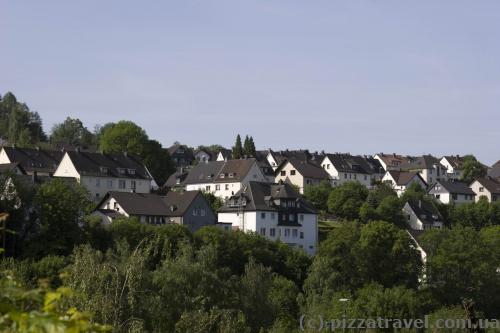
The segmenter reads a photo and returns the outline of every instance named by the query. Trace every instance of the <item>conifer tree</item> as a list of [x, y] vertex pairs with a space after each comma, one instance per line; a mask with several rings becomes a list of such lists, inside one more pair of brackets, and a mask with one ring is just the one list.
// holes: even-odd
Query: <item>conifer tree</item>
[[232, 149], [232, 158], [235, 159], [239, 159], [243, 157], [243, 149], [240, 135], [238, 134], [236, 138], [235, 146]]

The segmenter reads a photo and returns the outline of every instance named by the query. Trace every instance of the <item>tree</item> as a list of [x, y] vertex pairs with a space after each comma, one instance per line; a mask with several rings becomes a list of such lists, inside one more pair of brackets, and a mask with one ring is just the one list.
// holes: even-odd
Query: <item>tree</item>
[[345, 218], [350, 220], [359, 219], [359, 212], [363, 202], [367, 199], [368, 191], [365, 186], [357, 182], [353, 181], [351, 182], [347, 182], [334, 188], [331, 192], [328, 199], [328, 208], [330, 212], [341, 218]]
[[207, 191], [204, 191], [203, 194], [205, 198], [214, 212], [216, 214], [218, 210], [222, 207], [224, 203], [223, 203], [222, 199], [216, 196], [212, 193]]
[[461, 181], [465, 182], [469, 184], [476, 178], [484, 177], [486, 175], [487, 171], [485, 167], [472, 155], [464, 155], [463, 171]]
[[143, 148], [143, 161], [146, 166], [159, 186], [162, 186], [167, 180], [169, 176], [175, 172], [176, 168], [167, 150], [163, 149], [161, 145], [158, 141], [154, 140], [148, 140]]
[[322, 212], [326, 212], [328, 209], [328, 199], [330, 194], [333, 189], [329, 181], [323, 181], [317, 185], [306, 185], [304, 189], [304, 195], [305, 199], [313, 205], [317, 209]]
[[235, 144], [232, 149], [232, 158], [234, 159], [238, 159], [242, 158], [244, 153], [243, 150], [241, 139], [240, 135], [238, 134], [236, 138], [236, 140]]
[[146, 147], [148, 143], [148, 137], [145, 131], [141, 127], [130, 121], [121, 121], [115, 124], [106, 125], [100, 136], [99, 147], [105, 152], [113, 153], [120, 152], [127, 152], [136, 154], [140, 156], [143, 156]]
[[92, 134], [83, 124], [79, 119], [67, 117], [64, 122], [54, 125], [50, 137], [50, 142], [54, 144], [84, 145], [90, 145], [94, 143], [94, 138]]
[[250, 136], [246, 135], [243, 146], [243, 155], [246, 156], [251, 157], [255, 157], [256, 153], [255, 143], [254, 142], [253, 137], [248, 137]]

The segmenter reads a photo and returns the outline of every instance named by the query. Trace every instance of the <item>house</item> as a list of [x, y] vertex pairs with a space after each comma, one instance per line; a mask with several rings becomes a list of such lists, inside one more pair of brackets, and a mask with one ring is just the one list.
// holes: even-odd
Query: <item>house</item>
[[492, 178], [500, 179], [500, 160], [493, 164], [491, 168], [488, 169], [488, 176]]
[[409, 163], [412, 159], [412, 158], [408, 156], [404, 156], [396, 154], [395, 153], [391, 154], [390, 154], [379, 153], [374, 156], [374, 159], [377, 159], [380, 163], [384, 169], [385, 171], [394, 170], [399, 170], [401, 165]]
[[423, 179], [427, 184], [431, 184], [440, 179], [446, 178], [446, 175], [441, 164], [439, 160], [431, 155], [424, 155], [415, 158], [411, 161], [407, 163], [400, 165], [400, 170], [414, 172], [418, 172]]
[[167, 150], [172, 160], [177, 167], [183, 167], [191, 165], [195, 158], [192, 149], [186, 146], [179, 143], [175, 143], [175, 144], [168, 148]]
[[259, 181], [264, 182], [268, 181], [254, 158], [244, 159], [221, 161], [216, 161], [198, 164], [190, 171], [184, 182], [187, 191], [200, 190], [210, 192], [219, 197], [225, 200], [232, 196], [242, 188], [242, 185], [250, 181]]
[[473, 181], [469, 186], [476, 195], [475, 199], [476, 203], [482, 197], [486, 197], [489, 202], [494, 202], [500, 200], [500, 181], [489, 177], [479, 178]]
[[407, 219], [408, 226], [412, 230], [426, 230], [435, 228], [439, 229], [443, 227], [443, 220], [441, 215], [437, 209], [432, 203], [422, 200], [410, 200], [406, 202], [403, 208], [403, 212]]
[[275, 181], [276, 183], [283, 182], [296, 186], [299, 190], [300, 193], [304, 193], [304, 189], [306, 185], [317, 185], [323, 181], [329, 181], [330, 176], [322, 167], [309, 161], [291, 158], [282, 163], [276, 171]]
[[218, 212], [218, 221], [222, 224], [231, 224], [233, 230], [241, 230], [245, 232], [256, 232], [270, 240], [279, 240], [291, 246], [300, 248], [312, 255], [316, 252], [318, 244], [318, 219], [317, 212], [287, 183], [273, 184], [251, 181], [230, 198]]
[[268, 153], [266, 157], [269, 164], [274, 170], [278, 169], [281, 165], [289, 159], [292, 159], [306, 161], [311, 161], [313, 156], [309, 152], [308, 150], [292, 150], [278, 151], [274, 151], [268, 148]]
[[14, 146], [12, 147], [2, 147], [0, 151], [0, 164], [5, 164], [16, 163], [29, 175], [47, 176], [48, 177], [53, 175], [62, 158], [63, 158], [64, 152], [60, 151], [48, 150], [37, 148], [19, 148]]
[[216, 221], [216, 217], [209, 204], [201, 192], [197, 191], [169, 192], [165, 195], [161, 195], [146, 193], [139, 193], [111, 191], [106, 194], [99, 203], [93, 215], [100, 216], [106, 224], [119, 217], [135, 217], [142, 223], [154, 224], [158, 225], [165, 224], [177, 224], [184, 225], [194, 232], [203, 227], [209, 225], [215, 225]]
[[444, 176], [445, 174], [446, 179], [454, 179], [458, 180], [462, 177], [464, 160], [462, 156], [456, 155], [451, 156], [443, 156], [440, 161], [443, 170]]
[[89, 153], [90, 152], [73, 151], [75, 152], [66, 152], [54, 174], [55, 177], [74, 177], [82, 185], [87, 188], [91, 196], [94, 200], [99, 201], [107, 192], [112, 191], [145, 193], [149, 193], [153, 187], [157, 187], [156, 183], [144, 164], [137, 156], [125, 153], [121, 154]]
[[356, 181], [370, 188], [375, 180], [381, 180], [384, 173], [383, 169], [379, 161], [375, 159], [361, 156], [355, 156], [348, 154], [343, 154], [338, 153], [334, 154], [326, 154], [321, 163], [322, 168], [329, 174], [333, 187], [349, 181]]
[[163, 186], [163, 188], [170, 189], [168, 190], [184, 189], [184, 182], [187, 177], [188, 173], [185, 169], [181, 168], [171, 175], [169, 177]]
[[419, 173], [413, 172], [406, 172], [400, 171], [391, 170], [387, 171], [381, 181], [388, 184], [392, 187], [399, 197], [405, 192], [406, 188], [412, 184], [412, 183], [416, 183], [420, 185], [423, 189], [427, 189], [427, 185]]
[[197, 149], [194, 153], [194, 157], [197, 162], [198, 160], [198, 163], [208, 162], [208, 161], [212, 160], [212, 155], [209, 151], [202, 149]]
[[475, 196], [476, 195], [472, 190], [466, 183], [458, 181], [449, 181], [439, 180], [430, 187], [428, 193], [434, 197], [442, 203], [446, 204], [450, 204], [452, 203], [457, 204], [470, 203], [474, 202]]
[[231, 159], [232, 157], [232, 150], [228, 149], [221, 149], [217, 154], [216, 161], [226, 161]]

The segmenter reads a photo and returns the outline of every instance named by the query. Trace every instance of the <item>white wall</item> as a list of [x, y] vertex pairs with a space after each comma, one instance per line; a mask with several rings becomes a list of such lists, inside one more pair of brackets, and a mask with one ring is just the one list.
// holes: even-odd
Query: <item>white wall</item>
[[10, 159], [9, 159], [7, 154], [3, 148], [2, 148], [0, 152], [0, 164], [6, 164], [11, 163]]
[[[298, 187], [301, 194], [302, 193], [303, 194], [305, 184], [305, 180], [303, 176], [299, 173], [291, 163], [287, 161], [285, 164], [278, 173], [275, 178], [275, 182], [284, 181], [282, 182], [287, 182], [294, 185]], [[292, 171], [295, 171], [295, 175], [292, 175]]]
[[469, 186], [476, 195], [475, 198], [476, 203], [479, 200], [481, 196], [485, 196], [488, 200], [490, 203], [492, 199], [492, 196], [490, 192], [482, 185], [476, 180]]

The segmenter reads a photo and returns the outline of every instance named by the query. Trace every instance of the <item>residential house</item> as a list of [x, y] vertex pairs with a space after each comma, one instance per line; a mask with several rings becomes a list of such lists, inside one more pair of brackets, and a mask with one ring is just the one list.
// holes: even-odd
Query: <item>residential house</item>
[[403, 171], [418, 172], [427, 184], [431, 184], [446, 177], [446, 175], [441, 164], [439, 160], [431, 155], [424, 155], [418, 157], [407, 163], [400, 165], [400, 169]]
[[440, 161], [443, 171], [443, 175], [448, 179], [453, 179], [458, 180], [462, 177], [464, 160], [460, 155], [454, 155], [452, 156], [443, 156]]
[[183, 167], [191, 165], [195, 158], [192, 149], [185, 145], [179, 144], [180, 143], [176, 143], [167, 149], [170, 156], [172, 160], [177, 167]]
[[296, 186], [299, 190], [300, 193], [304, 193], [304, 189], [306, 185], [317, 185], [323, 181], [329, 181], [329, 174], [320, 166], [309, 161], [299, 160], [291, 158], [282, 163], [279, 168], [275, 172], [275, 183], [284, 182]]
[[476, 195], [475, 197], [476, 203], [482, 197], [486, 197], [489, 202], [494, 202], [500, 200], [500, 181], [490, 177], [483, 178], [479, 178], [473, 181], [469, 186]]
[[269, 148], [266, 158], [269, 164], [275, 170], [277, 169], [289, 159], [292, 159], [306, 161], [313, 161], [312, 156], [308, 150], [294, 150], [274, 151]]
[[338, 153], [334, 154], [326, 154], [326, 155], [321, 163], [322, 168], [329, 174], [333, 187], [349, 181], [356, 181], [370, 188], [375, 180], [381, 180], [384, 173], [383, 169], [378, 160], [361, 156], [355, 156], [348, 154], [343, 154]]
[[392, 187], [399, 197], [404, 193], [407, 187], [414, 183], [416, 183], [422, 187], [423, 189], [427, 189], [427, 185], [419, 173], [415, 172], [406, 172], [400, 171], [390, 170], [387, 171], [381, 181], [388, 184]]
[[439, 229], [443, 227], [443, 219], [441, 215], [437, 209], [432, 203], [422, 200], [410, 200], [403, 206], [403, 212], [407, 219], [407, 223], [410, 229], [415, 230], [426, 230], [435, 228]]
[[144, 164], [137, 156], [125, 153], [120, 154], [91, 153], [78, 151], [66, 152], [54, 174], [55, 177], [74, 177], [82, 185], [87, 188], [92, 198], [97, 201], [101, 200], [107, 192], [111, 191], [149, 193], [153, 187], [157, 187], [156, 183]]
[[488, 169], [488, 176], [492, 178], [500, 179], [500, 160], [493, 164], [491, 168]]
[[16, 163], [29, 175], [45, 176], [49, 177], [53, 175], [64, 154], [62, 151], [55, 151], [36, 148], [2, 147], [0, 151], [0, 164], [5, 164]]
[[287, 183], [273, 184], [250, 181], [243, 188], [230, 198], [218, 212], [218, 219], [221, 224], [231, 224], [233, 230], [241, 230], [245, 232], [256, 232], [270, 240], [279, 240], [291, 246], [300, 248], [312, 255], [316, 252], [318, 244], [318, 216], [316, 211]]
[[184, 189], [185, 185], [184, 186], [184, 182], [187, 177], [188, 173], [185, 169], [181, 168], [171, 175], [169, 177], [163, 186], [163, 188], [165, 188], [171, 190], [175, 190]]
[[244, 184], [250, 181], [257, 181], [266, 182], [267, 180], [265, 176], [262, 172], [257, 162], [253, 157], [249, 159], [244, 159], [221, 161], [216, 161], [198, 164], [190, 171], [184, 182], [187, 191], [200, 190], [210, 192], [219, 197], [225, 200], [240, 190]]
[[412, 162], [412, 157], [395, 154], [396, 153], [390, 154], [379, 153], [374, 156], [374, 159], [377, 159], [380, 163], [384, 169], [385, 171], [394, 170], [399, 170], [401, 165], [408, 164], [411, 160]]
[[212, 159], [212, 155], [209, 151], [202, 149], [197, 149], [194, 153], [194, 157], [197, 162], [198, 160], [198, 163], [202, 163], [210, 161]]
[[215, 225], [216, 221], [216, 216], [209, 204], [201, 192], [196, 191], [169, 192], [165, 195], [159, 195], [155, 194], [111, 191], [106, 194], [98, 204], [94, 214], [101, 217], [105, 223], [109, 223], [119, 217], [135, 217], [142, 223], [154, 224], [158, 225], [165, 224], [177, 224], [184, 225], [194, 232], [203, 227], [209, 225]]
[[466, 183], [458, 181], [451, 180], [447, 181], [441, 180], [435, 183], [429, 188], [428, 193], [434, 197], [442, 203], [447, 204], [457, 204], [470, 203], [474, 202], [475, 197], [475, 193], [470, 189]]

